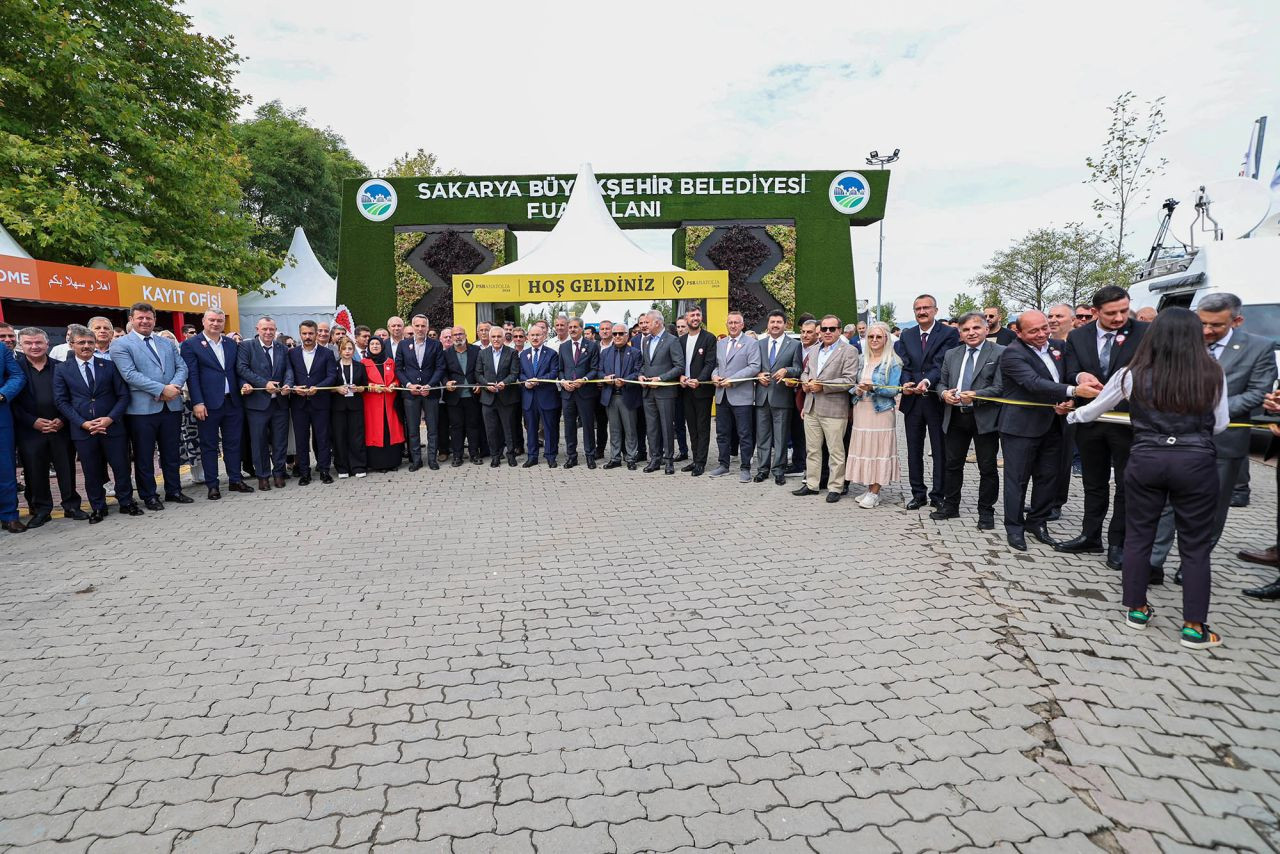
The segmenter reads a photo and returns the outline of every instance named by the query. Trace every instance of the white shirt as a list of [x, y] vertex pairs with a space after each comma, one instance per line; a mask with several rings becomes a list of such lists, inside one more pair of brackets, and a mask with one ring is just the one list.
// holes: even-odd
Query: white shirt
[[[1110, 411], [1123, 399], [1128, 400], [1132, 392], [1132, 381], [1129, 369], [1125, 366], [1110, 378], [1097, 398], [1085, 406], [1068, 413], [1068, 423], [1086, 423], [1094, 421], [1103, 414]], [[1224, 374], [1222, 387], [1214, 411], [1214, 423], [1213, 434], [1218, 434], [1226, 430], [1230, 419], [1227, 394], [1225, 394], [1226, 382]]]
[[52, 348], [49, 353], [49, 358], [56, 361], [65, 361], [71, 352], [71, 344], [63, 343]]
[[1229, 328], [1223, 338], [1214, 344], [1209, 346], [1209, 351], [1218, 361], [1229, 343], [1235, 329]]
[[304, 366], [308, 374], [310, 373], [315, 356], [316, 351], [315, 348], [308, 350], [304, 347], [302, 350], [302, 355], [304, 363]]
[[498, 373], [502, 352], [505, 346], [501, 345], [497, 348], [488, 348], [490, 357], [493, 363], [495, 377]]
[[1106, 330], [1097, 324], [1096, 330], [1097, 334], [1096, 343], [1097, 351], [1100, 362], [1108, 333], [1113, 336], [1112, 342], [1113, 350], [1117, 343], [1115, 339], [1122, 331], [1123, 327], [1119, 330]]
[[840, 345], [835, 343], [829, 347], [825, 347], [821, 342], [818, 346], [818, 353], [816, 369], [812, 372], [811, 377], [817, 377], [823, 368], [827, 360], [830, 356]]
[[685, 350], [686, 348], [686, 369], [685, 373], [688, 377], [692, 372], [691, 363], [696, 351], [699, 334], [691, 330], [687, 336]]
[[776, 347], [776, 352], [774, 355], [775, 362], [777, 357], [781, 352], [783, 348], [783, 343], [786, 336], [784, 334], [777, 337], [767, 336], [764, 354], [763, 355], [764, 362], [762, 368], [763, 371], [768, 371], [772, 369], [769, 363], [770, 355], [770, 351]]
[[79, 365], [79, 372], [82, 378], [85, 374], [85, 366], [90, 364], [90, 371], [96, 383], [97, 372], [92, 365], [92, 357], [88, 360], [82, 360], [77, 357], [75, 357]]
[[1042, 349], [1031, 348], [1038, 355], [1043, 364], [1049, 369], [1051, 376], [1056, 381], [1061, 381], [1061, 370], [1058, 366], [1058, 362], [1053, 357], [1050, 352], [1050, 346], [1047, 342]]
[[[215, 341], [215, 340], [209, 337], [207, 333], [201, 333], [207, 342], [219, 364], [223, 369], [225, 375], [225, 357], [221, 342], [221, 337]], [[230, 394], [229, 380], [224, 379], [224, 394]]]

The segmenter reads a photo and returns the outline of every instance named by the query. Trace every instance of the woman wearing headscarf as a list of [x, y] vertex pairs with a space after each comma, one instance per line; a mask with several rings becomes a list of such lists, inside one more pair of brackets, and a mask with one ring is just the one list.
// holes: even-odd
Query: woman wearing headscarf
[[1201, 322], [1196, 314], [1182, 307], [1162, 310], [1145, 334], [1129, 364], [1114, 374], [1094, 401], [1067, 416], [1070, 423], [1089, 423], [1127, 398], [1133, 439], [1124, 477], [1126, 530], [1123, 565], [1123, 604], [1127, 610], [1124, 624], [1129, 629], [1144, 630], [1156, 614], [1147, 598], [1151, 553], [1158, 520], [1167, 501], [1173, 507], [1183, 576], [1183, 624], [1180, 644], [1196, 650], [1221, 645], [1221, 637], [1210, 630], [1207, 620], [1210, 597], [1210, 556], [1214, 543], [1214, 523], [1218, 491], [1214, 435], [1228, 428], [1229, 414], [1223, 369], [1205, 347]]
[[346, 338], [339, 346], [337, 389], [333, 392], [335, 398], [331, 406], [331, 435], [335, 466], [341, 480], [353, 474], [358, 478], [365, 478], [367, 470], [364, 407], [361, 394], [356, 390], [367, 385], [369, 381], [365, 366], [353, 360], [355, 343]]
[[896, 443], [895, 402], [901, 380], [902, 361], [892, 346], [890, 329], [886, 323], [874, 323], [867, 329], [863, 341], [863, 365], [858, 385], [849, 390], [853, 399], [851, 432], [846, 467], [846, 482], [867, 484], [867, 491], [857, 499], [857, 504], [867, 510], [879, 505], [881, 486], [899, 480], [899, 464]]
[[402, 423], [395, 404], [398, 392], [386, 390], [397, 384], [393, 359], [385, 353], [380, 339], [371, 338], [361, 364], [367, 376], [368, 388], [363, 397], [366, 455], [368, 467], [376, 471], [387, 472], [397, 469], [402, 459], [405, 437]]

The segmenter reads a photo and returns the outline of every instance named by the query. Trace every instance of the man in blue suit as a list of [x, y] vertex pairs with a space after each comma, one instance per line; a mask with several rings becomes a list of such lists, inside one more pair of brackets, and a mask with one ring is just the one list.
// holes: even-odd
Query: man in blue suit
[[428, 392], [424, 389], [442, 385], [445, 377], [445, 365], [442, 346], [438, 340], [428, 337], [429, 321], [424, 314], [417, 314], [411, 320], [412, 336], [401, 341], [395, 353], [386, 355], [394, 358], [397, 381], [406, 391], [401, 394], [405, 418], [405, 430], [410, 458], [409, 472], [418, 471], [424, 464], [421, 442], [421, 424], [425, 415], [427, 426], [426, 464], [430, 470], [438, 470], [439, 410], [441, 395], [439, 390]]
[[11, 533], [21, 533], [27, 529], [18, 518], [15, 455], [16, 451], [14, 425], [10, 402], [25, 386], [25, 375], [16, 362], [9, 346], [0, 342], [0, 528]]
[[229, 484], [228, 491], [251, 493], [253, 488], [243, 482], [241, 468], [242, 457], [243, 413], [239, 379], [236, 367], [238, 351], [236, 343], [223, 335], [225, 324], [225, 313], [218, 309], [209, 309], [203, 314], [203, 334], [187, 338], [181, 345], [181, 354], [188, 371], [188, 387], [199, 437], [202, 464], [209, 500], [221, 499], [218, 470], [218, 449], [220, 436]]
[[165, 492], [164, 500], [180, 504], [194, 503], [181, 492], [180, 469], [181, 414], [183, 409], [182, 390], [188, 375], [186, 363], [179, 357], [178, 349], [169, 341], [154, 334], [155, 312], [150, 303], [138, 302], [131, 306], [129, 315], [134, 331], [116, 340], [110, 346], [111, 360], [130, 389], [128, 429], [133, 446], [134, 465], [139, 495], [148, 509], [158, 511], [164, 508], [157, 491], [154, 460], [158, 445]]
[[559, 359], [553, 349], [545, 345], [546, 329], [540, 325], [534, 325], [529, 332], [530, 347], [520, 354], [520, 367], [519, 380], [523, 383], [522, 406], [527, 431], [526, 438], [529, 455], [523, 467], [529, 468], [537, 465], [538, 426], [541, 422], [545, 443], [544, 454], [549, 467], [556, 468], [559, 443], [560, 399], [555, 381], [559, 373]]
[[258, 478], [258, 488], [262, 491], [285, 487], [285, 462], [289, 421], [286, 397], [295, 381], [287, 356], [288, 351], [276, 337], [277, 326], [272, 318], [263, 316], [256, 325], [257, 335], [240, 343], [237, 354], [237, 373], [242, 384], [243, 403], [249, 427], [254, 465]]
[[608, 458], [603, 468], [608, 469], [621, 467], [624, 457], [628, 470], [636, 470], [640, 444], [637, 415], [643, 404], [642, 390], [640, 386], [624, 380], [636, 380], [639, 375], [641, 357], [639, 351], [629, 346], [629, 331], [623, 323], [612, 327], [610, 334], [612, 341], [604, 346], [600, 353], [600, 373], [608, 382], [601, 384], [601, 403], [605, 409], [609, 423], [609, 449], [601, 448], [601, 453]]
[[[942, 509], [945, 487], [945, 456], [943, 422], [945, 407], [933, 392], [939, 386], [943, 359], [946, 352], [960, 343], [957, 329], [936, 322], [937, 304], [933, 295], [923, 294], [913, 302], [913, 311], [918, 325], [904, 331], [894, 348], [903, 361], [902, 378], [903, 390], [900, 408], [903, 414], [908, 453], [908, 469], [912, 498], [905, 506], [909, 510], [919, 509], [929, 503], [936, 509]], [[932, 487], [927, 489], [924, 481], [923, 460], [926, 429], [928, 433], [932, 463]]]
[[97, 355], [94, 335], [87, 331], [77, 331], [71, 340], [72, 356], [56, 366], [54, 377], [54, 400], [58, 410], [66, 420], [84, 474], [86, 491], [90, 504], [89, 523], [98, 524], [108, 513], [105, 490], [108, 463], [114, 476], [114, 489], [121, 514], [133, 516], [145, 515], [134, 500], [129, 464], [128, 437], [123, 418], [130, 401], [129, 388], [111, 361]]
[[331, 351], [318, 345], [317, 323], [312, 320], [304, 320], [299, 325], [300, 346], [287, 351], [294, 384], [290, 406], [294, 432], [296, 459], [300, 474], [299, 485], [304, 486], [311, 482], [311, 470], [309, 453], [312, 433], [315, 437], [318, 475], [323, 484], [334, 483], [330, 473], [332, 454], [330, 435], [330, 418], [332, 393], [328, 391], [317, 392], [317, 388], [331, 387], [337, 385], [337, 360]]

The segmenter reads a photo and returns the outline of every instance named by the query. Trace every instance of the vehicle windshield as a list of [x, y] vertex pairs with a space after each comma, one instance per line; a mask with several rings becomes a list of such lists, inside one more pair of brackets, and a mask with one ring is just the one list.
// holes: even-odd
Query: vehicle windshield
[[1280, 346], [1280, 304], [1248, 304], [1243, 307], [1244, 321], [1241, 328], [1250, 333], [1268, 338]]

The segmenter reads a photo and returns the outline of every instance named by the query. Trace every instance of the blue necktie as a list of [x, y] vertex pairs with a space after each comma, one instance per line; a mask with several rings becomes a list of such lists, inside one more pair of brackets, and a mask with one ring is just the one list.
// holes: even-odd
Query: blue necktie
[[163, 367], [163, 363], [154, 345], [150, 336], [145, 336], [143, 339], [147, 346], [150, 353], [159, 366]]
[[770, 350], [769, 364], [770, 368], [773, 368], [775, 363], [777, 346], [777, 339], [773, 339], [771, 343]]

